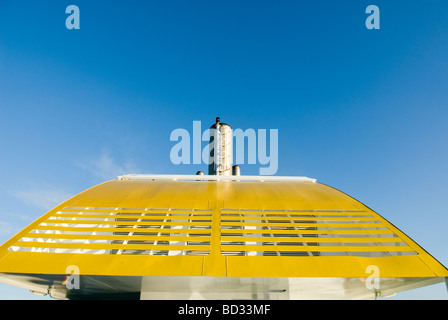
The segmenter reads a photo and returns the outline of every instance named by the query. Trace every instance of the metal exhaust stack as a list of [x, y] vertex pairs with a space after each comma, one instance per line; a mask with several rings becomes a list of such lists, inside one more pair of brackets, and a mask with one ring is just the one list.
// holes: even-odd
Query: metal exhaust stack
[[220, 122], [220, 118], [218, 116], [216, 119], [216, 123], [210, 127], [210, 144], [209, 167], [208, 174], [211, 175], [224, 175], [222, 176], [232, 175], [233, 149], [233, 131], [231, 127], [227, 124]]

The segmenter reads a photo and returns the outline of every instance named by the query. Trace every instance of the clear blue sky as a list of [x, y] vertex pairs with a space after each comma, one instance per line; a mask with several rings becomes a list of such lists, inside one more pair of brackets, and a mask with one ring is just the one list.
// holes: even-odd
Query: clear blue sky
[[[192, 121], [199, 120], [208, 127], [217, 115], [235, 128], [279, 129], [279, 175], [309, 176], [348, 193], [391, 221], [446, 266], [448, 262], [448, 207], [446, 203], [448, 172], [448, 1], [274, 1], [270, 0], [178, 1], [39, 1], [1, 0], [0, 5], [0, 190], [0, 239], [2, 243], [60, 202], [94, 185], [124, 173], [192, 174], [206, 165], [175, 165], [170, 162], [170, 132], [177, 128], [192, 129]], [[441, 284], [396, 295], [403, 299], [448, 299], [445, 285]], [[367, 30], [365, 7], [376, 4], [381, 10], [380, 30]], [[79, 30], [67, 30], [65, 7], [76, 4], [81, 12]], [[0, 299], [12, 298], [31, 299], [39, 297], [22, 290], [0, 284]], [[259, 165], [242, 165], [243, 174], [258, 174]]]

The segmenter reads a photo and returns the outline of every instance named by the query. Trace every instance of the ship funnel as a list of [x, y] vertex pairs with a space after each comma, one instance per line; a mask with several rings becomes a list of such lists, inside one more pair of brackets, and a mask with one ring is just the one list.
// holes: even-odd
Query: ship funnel
[[232, 129], [229, 125], [220, 122], [220, 118], [218, 116], [216, 119], [216, 123], [210, 127], [210, 151], [209, 166], [208, 175], [232, 175], [233, 147], [233, 133]]

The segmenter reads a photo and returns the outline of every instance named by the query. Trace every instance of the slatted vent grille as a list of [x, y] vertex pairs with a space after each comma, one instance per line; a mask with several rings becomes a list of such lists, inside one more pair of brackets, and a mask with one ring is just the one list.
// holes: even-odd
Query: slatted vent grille
[[42, 222], [8, 249], [14, 251], [68, 253], [111, 254], [183, 255], [207, 255], [210, 251], [210, 241], [212, 214], [211, 210], [185, 209], [121, 208], [95, 208], [65, 207]]
[[371, 257], [396, 255], [417, 254], [413, 249], [370, 212], [362, 211], [326, 211], [261, 210], [221, 209], [221, 253], [225, 255], [248, 256], [367, 256]]
[[[43, 221], [8, 249], [14, 251], [128, 255], [207, 255], [211, 253], [212, 223], [213, 218], [212, 210], [161, 208], [95, 208], [65, 207]], [[221, 209], [219, 218], [220, 228], [214, 231], [222, 234], [216, 243], [218, 252], [224, 255], [247, 256], [363, 256], [372, 257], [417, 254], [410, 246], [389, 228], [375, 213], [366, 211], [355, 211], [317, 210], [311, 211], [283, 210]]]

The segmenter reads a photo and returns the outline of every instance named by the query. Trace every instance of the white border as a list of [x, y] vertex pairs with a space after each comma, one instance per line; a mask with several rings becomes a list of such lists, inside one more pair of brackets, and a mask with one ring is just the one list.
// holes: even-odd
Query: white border
[[154, 175], [150, 174], [128, 174], [126, 175], [118, 176], [118, 180], [182, 180], [205, 181], [246, 181], [273, 182], [271, 181], [282, 182], [290, 181], [299, 182], [310, 182], [315, 183], [316, 179], [306, 177], [294, 176], [254, 176], [246, 175], [242, 176], [226, 175], [168, 175], [158, 174]]

